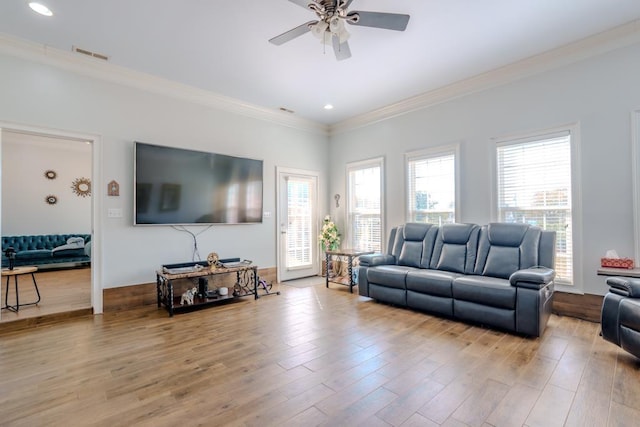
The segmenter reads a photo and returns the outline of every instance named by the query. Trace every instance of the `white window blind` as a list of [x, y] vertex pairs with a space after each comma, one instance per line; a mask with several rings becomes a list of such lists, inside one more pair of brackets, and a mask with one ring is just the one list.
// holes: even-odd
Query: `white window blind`
[[407, 217], [409, 222], [423, 222], [436, 224], [451, 223], [455, 222], [456, 181], [455, 160], [455, 151], [446, 151], [448, 152], [430, 153], [426, 152], [409, 154], [407, 156], [408, 201], [407, 206]]
[[355, 164], [348, 167], [348, 226], [349, 246], [355, 249], [380, 252], [382, 247], [382, 158], [377, 160]]
[[556, 231], [556, 277], [558, 282], [571, 285], [573, 276], [572, 213], [571, 172], [571, 142], [569, 133], [565, 132], [559, 135], [545, 136], [521, 142], [507, 142], [499, 144], [497, 148], [498, 186], [498, 212], [500, 221], [525, 223], [535, 225], [547, 230]]
[[294, 269], [300, 267], [312, 265], [313, 247], [314, 242], [312, 237], [313, 227], [312, 221], [313, 217], [312, 212], [313, 206], [311, 198], [312, 194], [312, 181], [305, 178], [287, 177], [287, 186], [288, 207], [287, 216], [287, 267]]

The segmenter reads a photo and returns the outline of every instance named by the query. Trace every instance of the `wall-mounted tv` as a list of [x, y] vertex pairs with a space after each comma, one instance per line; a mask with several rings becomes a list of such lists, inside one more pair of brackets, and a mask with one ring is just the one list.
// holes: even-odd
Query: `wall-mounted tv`
[[134, 142], [134, 225], [237, 224], [262, 222], [263, 212], [263, 161], [214, 153], [198, 151]]

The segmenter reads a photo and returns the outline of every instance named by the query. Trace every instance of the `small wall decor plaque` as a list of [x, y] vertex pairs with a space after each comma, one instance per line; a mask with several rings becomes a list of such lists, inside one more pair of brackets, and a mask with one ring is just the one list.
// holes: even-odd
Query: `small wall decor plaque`
[[55, 171], [51, 170], [47, 170], [44, 172], [44, 176], [48, 179], [52, 180], [56, 178], [57, 177], [57, 173]]
[[119, 196], [119, 184], [114, 180], [112, 180], [112, 181], [108, 183], [108, 196]]
[[47, 195], [45, 198], [45, 202], [50, 205], [54, 205], [56, 204], [58, 200], [57, 196], [53, 195]]
[[78, 178], [73, 181], [71, 188], [75, 194], [81, 197], [86, 197], [91, 195], [91, 181], [87, 178]]

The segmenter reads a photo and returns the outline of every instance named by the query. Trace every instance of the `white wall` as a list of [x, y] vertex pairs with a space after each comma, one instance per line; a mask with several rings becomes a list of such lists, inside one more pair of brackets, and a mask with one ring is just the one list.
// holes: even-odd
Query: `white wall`
[[[80, 197], [73, 192], [72, 183], [77, 178], [91, 178], [91, 146], [81, 141], [67, 141], [40, 137], [32, 135], [4, 132], [2, 142], [2, 236], [48, 234], [91, 234], [91, 197]], [[50, 195], [57, 196], [58, 202], [54, 205], [50, 205], [45, 202], [45, 198]], [[43, 173], [49, 170], [55, 171], [57, 175], [55, 179], [47, 179]]]
[[[582, 253], [582, 267], [576, 273], [576, 289], [593, 294], [604, 294], [607, 289], [603, 278], [596, 275], [600, 257], [609, 249], [615, 248], [620, 255], [634, 257], [634, 245], [630, 112], [640, 106], [640, 45], [635, 45], [528, 78], [334, 136], [331, 141], [331, 176], [336, 178], [331, 183], [328, 194], [345, 193], [344, 169], [345, 163], [384, 155], [386, 172], [386, 205], [387, 233], [390, 228], [405, 221], [404, 155], [405, 151], [461, 142], [461, 221], [485, 224], [493, 220], [494, 187], [492, 166], [496, 147], [491, 138], [543, 129], [579, 122], [581, 205], [573, 207], [580, 212], [582, 225], [578, 224], [574, 232], [583, 239], [577, 251]], [[343, 207], [333, 216], [344, 217]]]
[[[133, 140], [263, 159], [265, 168], [265, 209], [273, 214], [260, 225], [215, 226], [198, 238], [201, 256], [215, 250], [223, 257], [238, 256], [254, 260], [261, 267], [276, 266], [275, 185], [275, 166], [280, 166], [321, 171], [321, 211], [343, 219], [345, 202], [336, 210], [332, 197], [336, 192], [345, 198], [345, 163], [380, 156], [385, 158], [387, 228], [404, 222], [404, 155], [405, 151], [461, 142], [461, 221], [483, 224], [492, 221], [494, 137], [544, 129], [570, 123], [579, 123], [581, 204], [573, 207], [580, 212], [581, 221], [574, 232], [582, 237], [576, 289], [600, 295], [606, 291], [603, 278], [596, 276], [599, 259], [607, 249], [614, 248], [622, 255], [633, 256], [634, 244], [631, 169], [630, 112], [640, 106], [640, 87], [636, 82], [640, 71], [640, 46], [635, 45], [512, 83], [333, 136], [327, 151], [327, 137], [103, 81], [11, 56], [0, 55], [0, 120], [101, 136], [101, 181], [93, 184], [103, 189], [113, 178], [122, 184], [120, 198], [102, 196], [102, 222], [94, 225], [103, 231], [103, 287], [113, 287], [154, 281], [154, 271], [163, 263], [191, 260], [191, 237], [167, 227], [132, 227], [132, 144]], [[126, 217], [117, 219], [105, 217], [108, 208], [122, 208]]]
[[[327, 136], [300, 130], [207, 107], [193, 103], [83, 76], [55, 67], [12, 56], [0, 55], [0, 121], [96, 135], [101, 139], [101, 162], [102, 178], [93, 185], [95, 194], [102, 199], [102, 222], [93, 226], [102, 229], [102, 287], [107, 288], [155, 281], [155, 271], [164, 263], [190, 261], [192, 257], [192, 241], [189, 235], [167, 227], [133, 227], [133, 140], [248, 157], [264, 160], [264, 209], [273, 215], [261, 224], [249, 225], [215, 226], [201, 234], [198, 239], [200, 255], [206, 259], [208, 252], [217, 251], [221, 257], [239, 257], [251, 259], [261, 268], [276, 266], [275, 185], [275, 167], [280, 166], [321, 171], [321, 189], [326, 189]], [[105, 196], [107, 183], [114, 179], [120, 183], [120, 197]], [[107, 218], [108, 208], [121, 208], [124, 213], [124, 218]], [[189, 228], [194, 232], [203, 231], [203, 225]], [[319, 212], [324, 212], [326, 208], [323, 203]], [[326, 200], [323, 192], [320, 200]]]

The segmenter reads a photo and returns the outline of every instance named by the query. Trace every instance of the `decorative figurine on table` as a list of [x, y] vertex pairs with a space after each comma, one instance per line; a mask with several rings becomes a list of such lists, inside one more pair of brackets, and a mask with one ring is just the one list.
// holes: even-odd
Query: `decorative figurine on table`
[[193, 287], [182, 294], [181, 298], [180, 305], [184, 305], [185, 303], [188, 305], [193, 305], [194, 303], [194, 297], [197, 293], [198, 292], [198, 288], [197, 287]]
[[217, 253], [213, 252], [207, 256], [207, 261], [209, 265], [211, 270], [213, 270], [217, 268], [219, 263], [219, 257]]
[[6, 247], [4, 254], [7, 259], [8, 259], [9, 263], [9, 270], [13, 270], [14, 268], [15, 263], [16, 253], [15, 249], [12, 247], [8, 247], [7, 249]]

